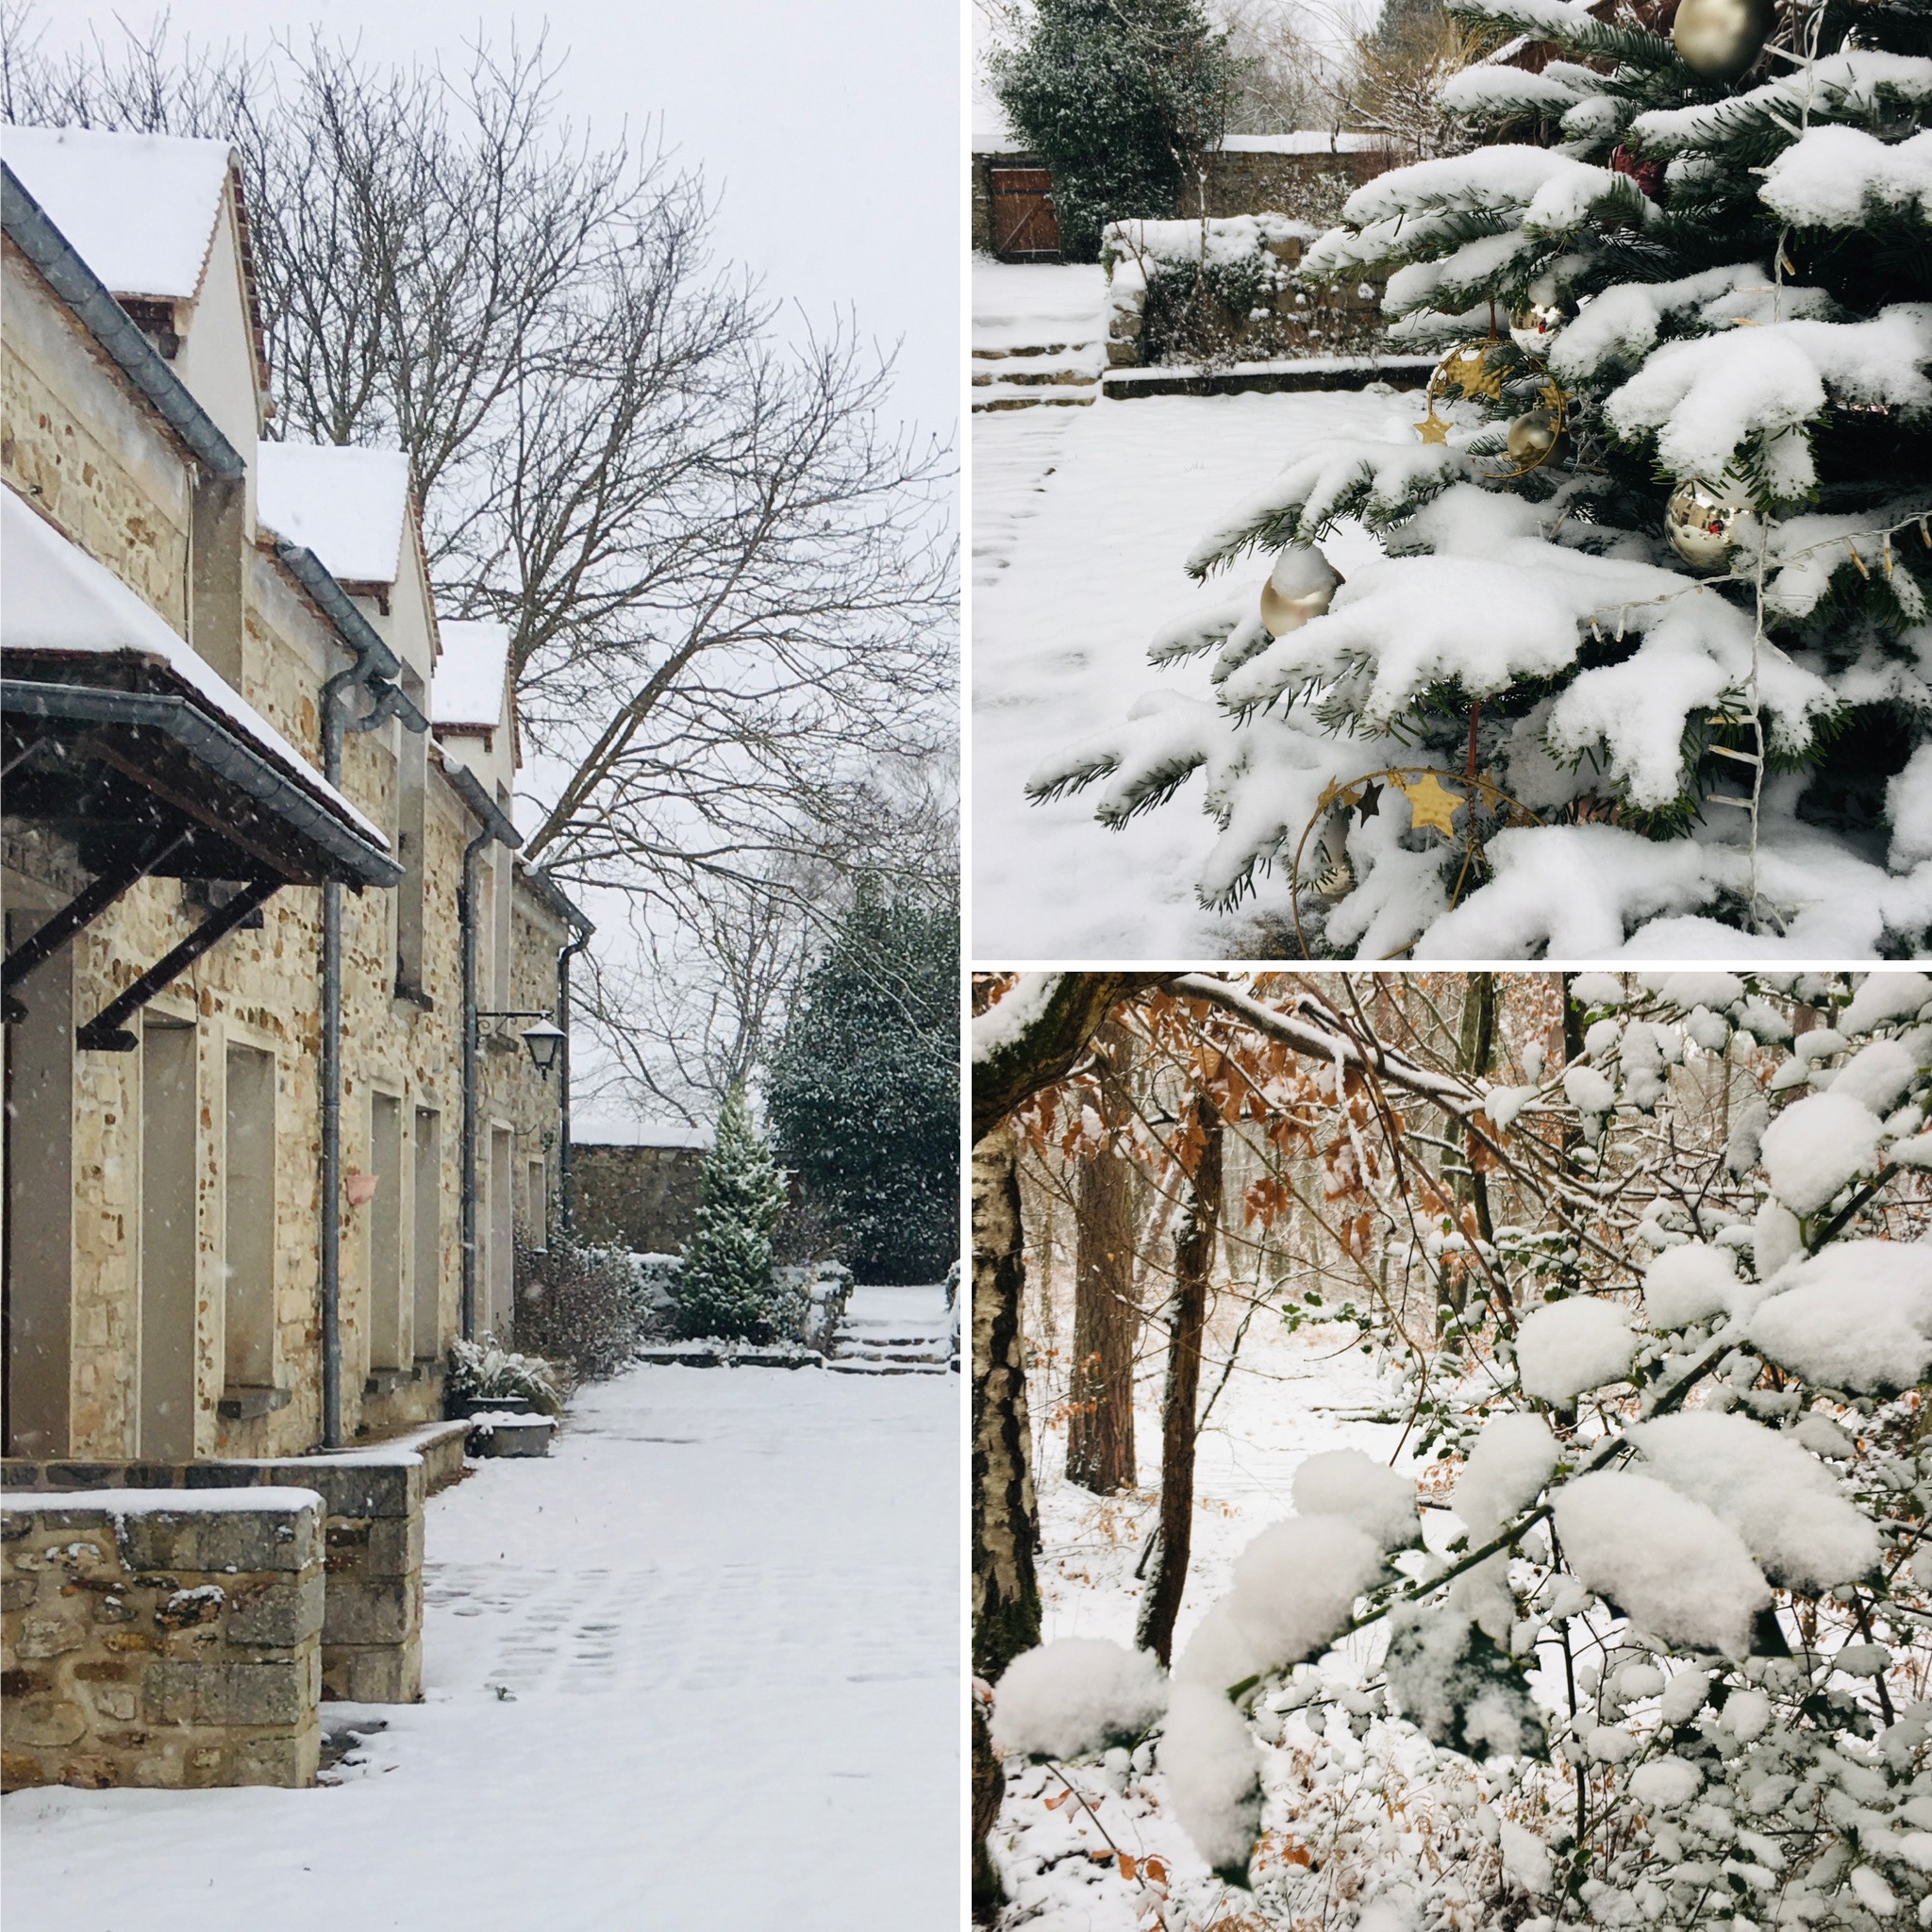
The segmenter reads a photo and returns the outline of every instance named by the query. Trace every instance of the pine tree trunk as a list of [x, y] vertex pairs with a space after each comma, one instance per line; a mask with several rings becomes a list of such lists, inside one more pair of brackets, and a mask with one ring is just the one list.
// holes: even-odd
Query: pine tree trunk
[[1208, 1287], [1215, 1254], [1223, 1195], [1223, 1122], [1212, 1102], [1203, 1095], [1193, 1103], [1206, 1140], [1198, 1167], [1187, 1188], [1174, 1235], [1174, 1283], [1163, 1403], [1160, 1512], [1152, 1571], [1138, 1624], [1136, 1644], [1153, 1651], [1164, 1665], [1170, 1661], [1174, 1624], [1185, 1590], [1191, 1551], [1198, 1397]]
[[1098, 1494], [1113, 1493], [1132, 1487], [1136, 1476], [1132, 1402], [1133, 1352], [1136, 1322], [1132, 1298], [1136, 1224], [1130, 1162], [1108, 1147], [1088, 1159], [1080, 1173], [1077, 1207], [1074, 1321], [1067, 1464], [1067, 1479]]
[[1023, 1340], [1024, 1264], [1016, 1143], [1010, 1127], [990, 1133], [974, 1150], [972, 1172], [973, 1266], [973, 1417], [972, 1499], [974, 1671], [990, 1680], [997, 1677], [1015, 1655], [1040, 1641], [1041, 1604], [1034, 1568], [1038, 1521], [1032, 1479]]
[[[972, 1158], [972, 1362], [973, 1426], [971, 1481], [974, 1672], [987, 1680], [996, 1679], [1015, 1656], [1041, 1641], [1041, 1603], [1034, 1567], [1038, 1515], [1031, 1474], [1023, 1332], [1024, 1276], [1016, 1141], [1011, 1128], [1003, 1124], [977, 1142]], [[996, 1822], [1005, 1782], [977, 1704], [971, 1706], [973, 1831], [972, 1883], [974, 1920], [989, 1923], [1002, 1900], [999, 1882], [986, 1841]]]

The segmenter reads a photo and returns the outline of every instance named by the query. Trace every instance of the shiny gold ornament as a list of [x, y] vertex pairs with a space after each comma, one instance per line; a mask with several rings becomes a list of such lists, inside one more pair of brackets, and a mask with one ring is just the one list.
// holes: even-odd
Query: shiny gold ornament
[[1565, 318], [1559, 305], [1530, 302], [1510, 313], [1509, 329], [1512, 340], [1525, 355], [1541, 358], [1546, 354], [1552, 339], [1564, 323]]
[[1545, 460], [1554, 450], [1559, 431], [1557, 420], [1547, 408], [1537, 408], [1519, 415], [1508, 424], [1506, 443], [1508, 456], [1523, 469], [1534, 467]]
[[1327, 611], [1335, 590], [1344, 582], [1317, 547], [1297, 542], [1282, 552], [1261, 591], [1260, 617], [1272, 638], [1280, 638]]
[[1733, 81], [1744, 73], [1757, 58], [1775, 21], [1773, 0], [1680, 0], [1671, 35], [1680, 59], [1695, 73], [1708, 79]]
[[1425, 444], [1445, 444], [1451, 425], [1447, 420], [1440, 417], [1435, 413], [1434, 399], [1431, 395], [1428, 405], [1428, 410], [1424, 419], [1414, 425], [1419, 432], [1421, 441]]
[[1320, 864], [1313, 882], [1313, 891], [1317, 896], [1331, 901], [1339, 900], [1354, 889], [1357, 881], [1346, 848], [1349, 814], [1342, 811], [1333, 814], [1324, 829], [1317, 855]]
[[1695, 570], [1718, 570], [1726, 567], [1740, 547], [1756, 545], [1761, 521], [1746, 494], [1734, 484], [1709, 485], [1692, 477], [1677, 485], [1667, 504], [1664, 528], [1673, 549]]

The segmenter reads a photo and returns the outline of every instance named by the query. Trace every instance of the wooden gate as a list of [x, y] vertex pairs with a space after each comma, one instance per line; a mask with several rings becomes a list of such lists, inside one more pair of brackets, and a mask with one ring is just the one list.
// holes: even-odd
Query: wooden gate
[[993, 166], [989, 169], [994, 255], [1005, 259], [1058, 258], [1060, 244], [1052, 197], [1052, 177], [1048, 171], [1038, 166]]

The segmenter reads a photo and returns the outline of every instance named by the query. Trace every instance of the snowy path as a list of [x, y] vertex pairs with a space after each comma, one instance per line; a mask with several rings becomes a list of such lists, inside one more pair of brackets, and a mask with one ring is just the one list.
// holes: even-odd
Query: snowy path
[[[390, 1720], [333, 1789], [191, 1793], [28, 1791], [6, 1799], [6, 1899], [8, 1932], [241, 1932], [241, 1928], [941, 1928], [957, 1924], [958, 1890], [958, 1379], [647, 1367], [583, 1394], [549, 1461], [489, 1463], [429, 1507], [424, 1705], [370, 1710]], [[325, 1729], [350, 1713], [325, 1706]]]
[[[1265, 573], [1251, 567], [1195, 588], [1182, 562], [1199, 533], [1234, 504], [1268, 484], [1303, 443], [1321, 436], [1381, 434], [1390, 421], [1413, 422], [1412, 397], [1343, 392], [1101, 401], [1091, 408], [974, 417], [974, 958], [997, 961], [1221, 957], [1241, 941], [1241, 922], [1204, 915], [1194, 900], [1194, 874], [1217, 830], [1201, 809], [1198, 775], [1169, 806], [1111, 833], [1092, 821], [1091, 793], [1033, 808], [1022, 791], [1025, 777], [1048, 753], [1121, 722], [1137, 695], [1158, 689], [1205, 697], [1209, 688], [1198, 666], [1158, 672], [1145, 659], [1146, 641], [1166, 620], [1246, 595]], [[1359, 532], [1343, 531], [1325, 548], [1342, 573], [1379, 551]], [[1049, 450], [1036, 418], [1074, 417]]]

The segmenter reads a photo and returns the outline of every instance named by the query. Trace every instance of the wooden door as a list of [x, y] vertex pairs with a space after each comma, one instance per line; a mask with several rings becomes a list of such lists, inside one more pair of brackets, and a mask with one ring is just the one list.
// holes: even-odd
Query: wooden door
[[992, 215], [993, 252], [1003, 259], [1058, 258], [1060, 243], [1052, 198], [1052, 177], [1046, 169], [1030, 166], [991, 166], [989, 170]]

